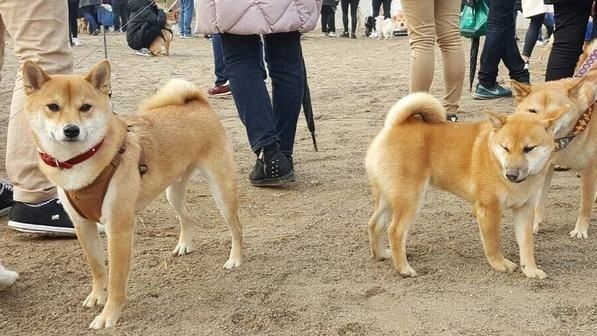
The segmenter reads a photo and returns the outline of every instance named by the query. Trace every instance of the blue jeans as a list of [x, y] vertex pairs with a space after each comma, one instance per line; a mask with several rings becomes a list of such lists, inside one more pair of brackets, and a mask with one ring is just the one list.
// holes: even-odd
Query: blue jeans
[[491, 88], [495, 86], [498, 73], [498, 66], [501, 59], [510, 72], [509, 74], [510, 78], [520, 82], [528, 83], [530, 79], [528, 70], [524, 69], [525, 63], [520, 54], [515, 38], [515, 25], [513, 13], [515, 0], [489, 0], [489, 11], [487, 33], [480, 60], [480, 68], [478, 76], [480, 84], [487, 88]]
[[272, 85], [272, 97], [271, 101], [265, 84], [266, 72], [263, 63], [262, 41], [259, 35], [242, 35], [222, 34], [222, 41], [226, 71], [239, 115], [245, 127], [252, 150], [257, 153], [261, 148], [278, 143], [282, 152], [288, 156], [292, 156], [297, 123], [304, 95], [305, 83], [305, 75], [300, 40], [300, 33], [296, 32], [263, 35], [263, 48]]
[[97, 16], [97, 11], [96, 6], [92, 5], [94, 6], [88, 6], [82, 7], [80, 8], [81, 12], [87, 21], [89, 25], [89, 29], [90, 33], [94, 32], [95, 31], [100, 28], [99, 27], [97, 21], [98, 17]]
[[212, 46], [214, 59], [216, 82], [215, 80], [215, 85], [218, 86], [225, 84], [228, 80], [225, 74], [225, 65], [223, 51], [222, 43], [222, 39], [220, 34], [213, 34], [212, 37]]
[[191, 23], [193, 15], [194, 8], [193, 4], [193, 0], [180, 0], [180, 7], [181, 10], [180, 15], [180, 30], [181, 35], [190, 36], [192, 32], [191, 31]]

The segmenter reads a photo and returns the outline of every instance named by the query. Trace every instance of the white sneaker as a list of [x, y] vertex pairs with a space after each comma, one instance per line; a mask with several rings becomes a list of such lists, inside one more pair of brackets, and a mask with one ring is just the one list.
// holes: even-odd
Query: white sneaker
[[137, 55], [149, 57], [153, 56], [153, 54], [146, 48], [141, 48], [143, 49], [139, 49], [136, 53]]
[[72, 41], [75, 47], [76, 46], [82, 46], [82, 44], [80, 40], [78, 38], [74, 37], [73, 36]]
[[322, 37], [326, 37], [328, 34], [324, 32], [322, 32], [321, 35]]
[[336, 32], [329, 32], [328, 35], [330, 37], [337, 37], [337, 36]]

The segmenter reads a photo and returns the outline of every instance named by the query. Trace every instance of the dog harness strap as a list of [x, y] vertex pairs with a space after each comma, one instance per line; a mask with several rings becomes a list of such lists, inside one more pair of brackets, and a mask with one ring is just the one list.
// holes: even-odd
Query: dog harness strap
[[566, 136], [561, 138], [555, 139], [555, 151], [561, 150], [567, 147], [570, 142], [587, 128], [591, 119], [592, 114], [596, 104], [597, 104], [597, 100], [590, 105], [580, 117], [577, 121], [571, 132]]
[[574, 75], [574, 77], [583, 77], [593, 66], [597, 60], [597, 48], [595, 48], [588, 56], [581, 66], [578, 69]]
[[92, 157], [99, 149], [102, 145], [104, 140], [102, 140], [88, 151], [68, 160], [63, 162], [59, 161], [55, 158], [48, 154], [43, 152], [39, 152], [39, 156], [43, 162], [52, 167], [57, 167], [60, 169], [70, 169], [76, 164], [83, 162]]
[[81, 217], [96, 222], [100, 222], [102, 205], [111, 180], [121, 160], [121, 156], [125, 151], [125, 147], [123, 146], [108, 165], [102, 170], [98, 176], [90, 185], [78, 190], [64, 191], [71, 205]]

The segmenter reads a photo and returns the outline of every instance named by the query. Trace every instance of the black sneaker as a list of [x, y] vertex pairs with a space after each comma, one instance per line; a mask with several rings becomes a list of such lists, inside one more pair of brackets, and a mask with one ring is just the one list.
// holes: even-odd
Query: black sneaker
[[52, 199], [50, 200], [34, 204], [19, 202], [14, 202], [9, 214], [8, 226], [20, 232], [59, 235], [75, 235], [74, 227], [69, 217], [65, 211], [59, 199]]
[[348, 31], [343, 31], [341, 35], [341, 37], [348, 38], [350, 37], [348, 36], [350, 36]]
[[289, 182], [294, 181], [294, 172], [291, 164], [286, 156], [276, 147], [276, 148], [270, 151], [262, 149], [256, 161], [254, 168], [249, 177], [250, 183], [254, 186], [282, 186]]
[[11, 184], [5, 181], [0, 181], [0, 216], [3, 216], [9, 213], [10, 210], [14, 203], [13, 198], [13, 189]]

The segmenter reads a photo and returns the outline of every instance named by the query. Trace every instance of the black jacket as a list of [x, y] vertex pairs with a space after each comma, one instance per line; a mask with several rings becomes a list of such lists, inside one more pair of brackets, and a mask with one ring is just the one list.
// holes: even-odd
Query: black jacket
[[577, 2], [591, 2], [594, 0], [544, 0], [544, 3], [547, 4], [552, 4], [568, 2], [572, 3]]
[[153, 0], [129, 0], [127, 4], [130, 12], [129, 17], [131, 18], [128, 24], [126, 35], [128, 45], [134, 50], [138, 50], [142, 48], [148, 48], [151, 43], [161, 34], [161, 30], [166, 22], [166, 16], [165, 12], [157, 7]]

